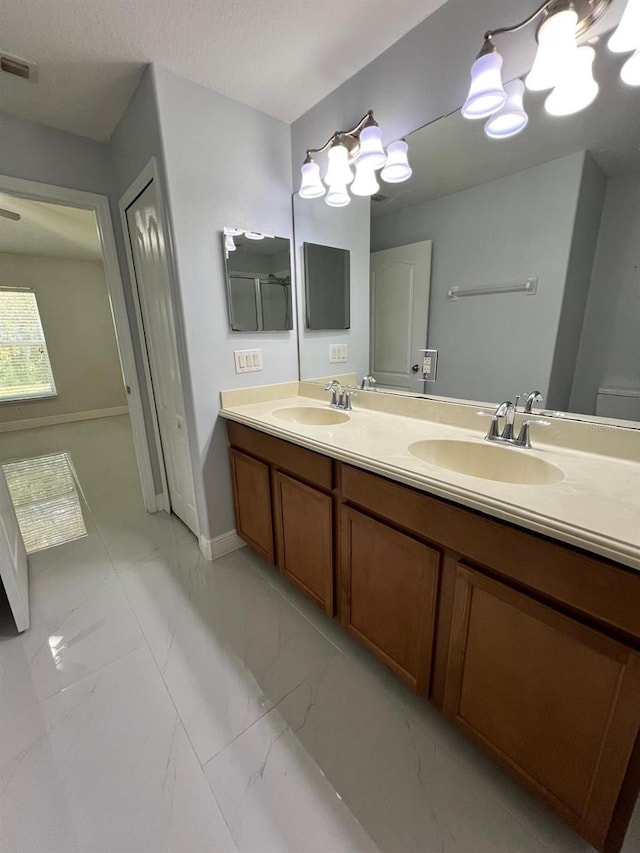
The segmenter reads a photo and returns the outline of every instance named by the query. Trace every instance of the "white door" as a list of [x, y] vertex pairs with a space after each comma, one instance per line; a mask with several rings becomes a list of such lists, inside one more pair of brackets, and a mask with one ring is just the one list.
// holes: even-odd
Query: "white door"
[[194, 482], [186, 425], [185, 406], [179, 367], [171, 293], [171, 281], [155, 183], [153, 180], [127, 209], [126, 214], [146, 342], [172, 511], [198, 536], [198, 526]]
[[0, 467], [0, 575], [17, 628], [21, 632], [27, 629], [30, 623], [28, 588], [27, 557], [12, 501], [8, 490], [3, 472]]
[[419, 351], [426, 348], [431, 264], [432, 240], [417, 243], [372, 253], [370, 266], [371, 286], [370, 371], [380, 386], [418, 392], [424, 392], [422, 368], [423, 354]]

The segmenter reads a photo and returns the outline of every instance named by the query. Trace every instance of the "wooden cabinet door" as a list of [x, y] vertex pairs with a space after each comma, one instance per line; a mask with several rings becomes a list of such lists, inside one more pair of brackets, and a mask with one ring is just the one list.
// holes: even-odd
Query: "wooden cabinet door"
[[331, 616], [334, 611], [333, 576], [333, 498], [276, 470], [274, 477], [274, 511], [278, 566], [285, 576], [302, 590]]
[[267, 465], [232, 448], [230, 454], [237, 532], [252, 547], [270, 562], [274, 563], [273, 526], [271, 505], [269, 469]]
[[341, 518], [340, 617], [343, 626], [415, 690], [425, 695], [428, 691], [431, 665], [440, 556], [439, 552], [390, 527], [352, 509], [343, 507]]
[[602, 850], [640, 724], [640, 657], [628, 648], [502, 584], [458, 564], [444, 711], [467, 733], [538, 794], [596, 848]]

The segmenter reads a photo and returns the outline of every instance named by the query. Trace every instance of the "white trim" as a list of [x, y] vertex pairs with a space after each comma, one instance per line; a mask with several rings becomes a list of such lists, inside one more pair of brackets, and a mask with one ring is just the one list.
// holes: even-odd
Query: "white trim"
[[129, 322], [112, 224], [108, 198], [103, 195], [6, 176], [0, 176], [0, 190], [41, 201], [94, 210], [99, 233], [106, 279], [124, 382], [128, 392], [128, 406], [131, 422], [134, 446], [145, 507], [151, 513], [157, 510], [149, 446], [147, 440], [142, 404]]
[[207, 560], [216, 560], [245, 546], [246, 542], [240, 537], [234, 529], [211, 539], [209, 539], [201, 535], [199, 538], [199, 544], [200, 550]]
[[[142, 313], [126, 213], [127, 209], [151, 182], [155, 181], [159, 190], [160, 188], [156, 159], [152, 158], [120, 198], [118, 205], [127, 265], [131, 287], [138, 338], [141, 342], [143, 369], [150, 402], [151, 414], [151, 421], [157, 453], [161, 480], [162, 492], [156, 496], [156, 504], [158, 508], [171, 513], [170, 497], [158, 420], [150, 366], [146, 346]], [[163, 225], [166, 231], [166, 224], [163, 220]]]
[[43, 427], [47, 426], [114, 416], [126, 415], [130, 412], [127, 406], [122, 406], [77, 412], [46, 416], [0, 423], [0, 433]]

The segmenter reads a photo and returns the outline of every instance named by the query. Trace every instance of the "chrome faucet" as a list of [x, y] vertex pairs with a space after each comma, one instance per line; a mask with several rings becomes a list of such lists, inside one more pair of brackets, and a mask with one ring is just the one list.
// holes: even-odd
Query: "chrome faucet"
[[535, 402], [544, 402], [544, 398], [540, 391], [536, 390], [523, 395], [525, 399], [524, 412], [528, 414], [532, 413], [532, 409]]
[[323, 389], [331, 392], [330, 407], [341, 410], [352, 411], [351, 398], [357, 395], [351, 387], [344, 389], [338, 380], [331, 380]]
[[[491, 423], [488, 431], [485, 440], [494, 442], [503, 443], [522, 448], [531, 448], [530, 435], [530, 425], [535, 424], [546, 426], [550, 425], [549, 421], [530, 419], [523, 421], [517, 438], [514, 433], [514, 422], [519, 396], [517, 396], [514, 404], [510, 401], [504, 401], [497, 406], [495, 411], [491, 416]], [[533, 403], [538, 399], [542, 399], [540, 392], [531, 392], [527, 397], [524, 409], [525, 413], [530, 413]], [[499, 422], [502, 417], [506, 420], [502, 432], [499, 431]], [[480, 416], [487, 413], [479, 412]]]
[[360, 386], [360, 390], [375, 390], [376, 380], [373, 376], [369, 375], [365, 375], [361, 381]]

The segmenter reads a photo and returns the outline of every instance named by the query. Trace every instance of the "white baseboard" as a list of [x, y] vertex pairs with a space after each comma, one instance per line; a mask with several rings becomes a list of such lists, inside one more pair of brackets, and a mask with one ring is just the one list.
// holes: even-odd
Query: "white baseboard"
[[43, 427], [53, 425], [128, 414], [128, 406], [108, 408], [33, 418], [1, 423], [0, 424], [0, 433]]
[[201, 553], [209, 560], [215, 560], [243, 547], [246, 545], [245, 541], [239, 536], [235, 530], [231, 530], [212, 539], [209, 539], [203, 536], [199, 536], [199, 545]]

